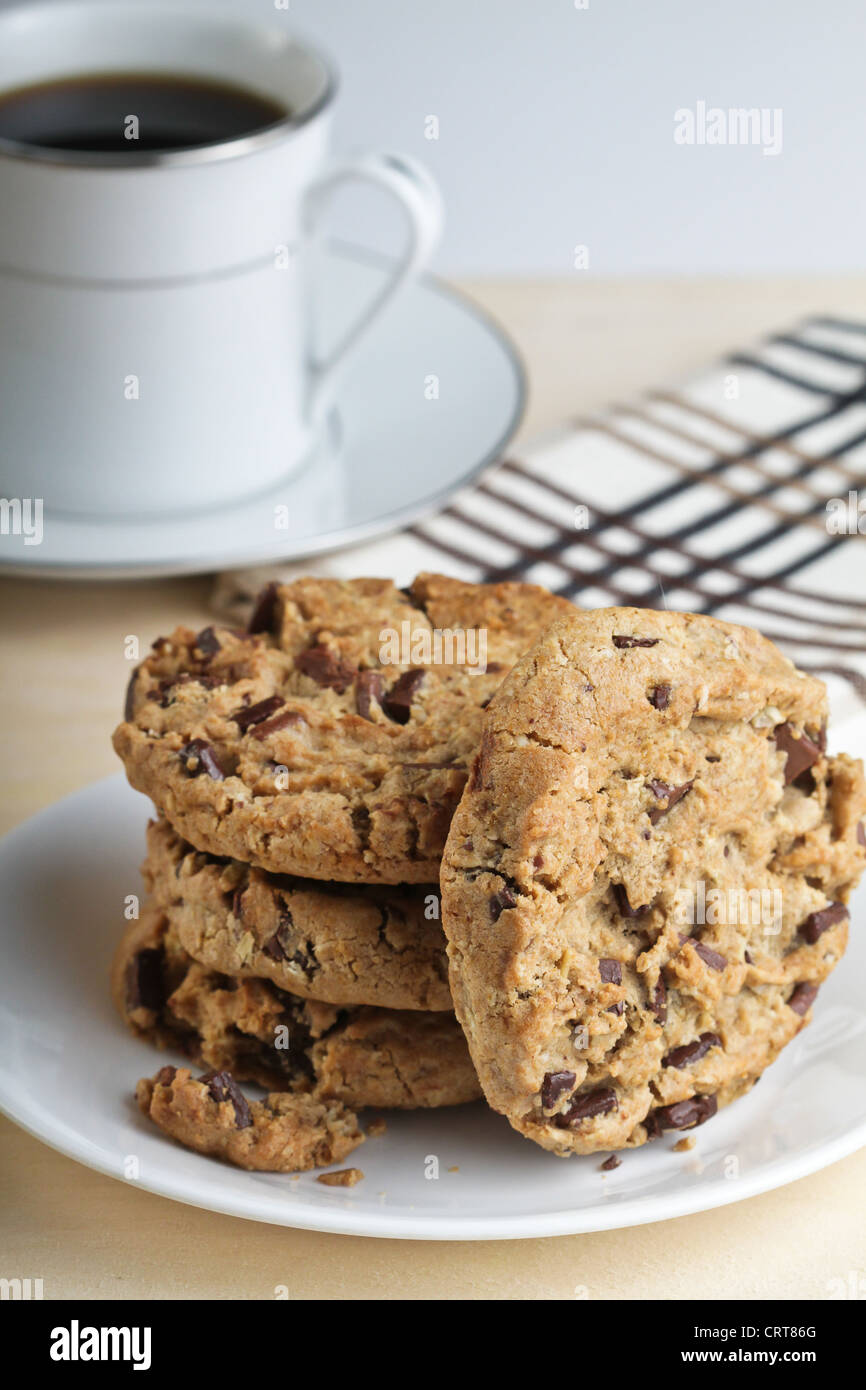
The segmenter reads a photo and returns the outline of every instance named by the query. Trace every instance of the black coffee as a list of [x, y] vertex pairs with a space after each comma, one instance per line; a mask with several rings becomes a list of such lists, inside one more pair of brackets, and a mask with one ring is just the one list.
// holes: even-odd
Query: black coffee
[[178, 75], [123, 73], [85, 75], [24, 87], [0, 93], [0, 137], [52, 150], [128, 153], [175, 150], [212, 144], [240, 137], [286, 119], [290, 112], [278, 102], [237, 86]]

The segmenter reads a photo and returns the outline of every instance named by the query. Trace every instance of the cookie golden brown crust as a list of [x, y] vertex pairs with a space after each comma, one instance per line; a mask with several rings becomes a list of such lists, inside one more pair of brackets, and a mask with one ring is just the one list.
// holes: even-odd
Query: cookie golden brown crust
[[[114, 743], [132, 785], [149, 796], [183, 838], [199, 849], [244, 861], [269, 871], [344, 882], [425, 883], [437, 880], [444, 841], [478, 743], [483, 708], [514, 662], [570, 604], [539, 587], [525, 584], [473, 585], [434, 575], [420, 575], [406, 593], [389, 581], [305, 579], [263, 592], [247, 633], [218, 626], [195, 633], [183, 627], [158, 642], [131, 679], [125, 720], [115, 732]], [[443, 642], [436, 665], [423, 645], [436, 633], [464, 634], [464, 664], [456, 664], [460, 644]], [[466, 630], [486, 633], [486, 672], [478, 671]], [[383, 633], [405, 634], [410, 650], [383, 653]]]
[[152, 899], [166, 912], [182, 946], [200, 963], [222, 974], [262, 978], [295, 995], [337, 1005], [364, 1004], [392, 1009], [452, 1012], [444, 939], [439, 918], [439, 889], [437, 885], [401, 886], [341, 885], [268, 874], [235, 860], [220, 859], [192, 849], [162, 819], [148, 825], [148, 853], [141, 870]]
[[443, 923], [449, 944], [452, 994], [486, 1098], [522, 1133], [561, 1156], [639, 1144], [665, 1129], [692, 1128], [748, 1088], [808, 1019], [817, 988], [842, 957], [847, 937], [846, 901], [864, 866], [866, 788], [859, 762], [825, 754], [826, 695], [822, 682], [803, 675], [759, 634], [702, 616], [610, 608], [563, 619], [523, 658], [490, 704], [477, 760], [451, 828], [442, 867]]
[[424, 1013], [366, 1007], [342, 1008], [288, 994], [264, 979], [225, 976], [190, 958], [164, 911], [148, 904], [137, 922], [130, 924], [119, 945], [112, 968], [112, 992], [117, 1010], [138, 1037], [182, 1052], [202, 1065], [230, 1073], [237, 1081], [254, 1081], [269, 1090], [310, 1090], [323, 1099], [338, 1100], [351, 1108], [424, 1108], [464, 1103], [479, 1098], [480, 1091], [461, 1030], [452, 1013]]

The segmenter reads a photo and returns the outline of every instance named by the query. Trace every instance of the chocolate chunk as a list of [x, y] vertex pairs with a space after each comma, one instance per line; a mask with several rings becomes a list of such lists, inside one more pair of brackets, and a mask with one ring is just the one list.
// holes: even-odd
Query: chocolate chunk
[[276, 582], [269, 582], [258, 594], [247, 628], [248, 634], [252, 635], [260, 633], [274, 634], [278, 607], [278, 586]]
[[284, 942], [281, 939], [281, 927], [262, 945], [263, 953], [273, 960], [280, 962], [285, 962], [288, 958]]
[[212, 656], [221, 650], [221, 644], [217, 637], [213, 626], [208, 626], [199, 632], [194, 640], [194, 647], [200, 652], [207, 656]]
[[712, 1048], [722, 1046], [721, 1040], [717, 1034], [710, 1032], [704, 1032], [696, 1040], [673, 1049], [663, 1058], [662, 1066], [681, 1069], [703, 1057]]
[[663, 1025], [666, 1021], [667, 1015], [666, 1003], [667, 999], [667, 988], [663, 978], [660, 974], [649, 1003], [649, 1009], [654, 1015], [658, 1023]]
[[166, 1065], [160, 1069], [154, 1078], [154, 1083], [162, 1085], [171, 1085], [176, 1077], [177, 1070], [174, 1066]]
[[139, 1008], [143, 1008], [157, 1012], [161, 1010], [165, 1000], [165, 994], [163, 976], [163, 952], [159, 949], [147, 948], [138, 952], [129, 962], [126, 975], [126, 997], [127, 1009], [131, 1012]]
[[383, 683], [381, 674], [377, 671], [371, 670], [358, 671], [356, 679], [356, 705], [358, 716], [370, 721], [374, 703], [381, 706], [382, 702]]
[[621, 1164], [621, 1159], [615, 1154], [611, 1154], [600, 1166], [602, 1171], [611, 1171], [617, 1169]]
[[866, 849], [866, 828], [861, 820], [857, 825], [856, 836], [858, 844], [862, 847]]
[[189, 775], [194, 777], [204, 772], [213, 780], [224, 780], [225, 775], [220, 765], [213, 746], [201, 739], [193, 739], [179, 751], [179, 756], [184, 764]]
[[613, 1014], [620, 1017], [624, 1012], [625, 1005], [623, 1000], [618, 1002], [608, 1007], [605, 1011]]
[[[299, 967], [308, 978], [312, 977], [317, 968], [317, 964], [311, 956], [299, 950], [294, 952], [290, 955], [288, 951], [287, 928], [281, 924], [277, 931], [263, 946], [263, 952], [275, 961], [293, 964]], [[311, 950], [311, 943], [307, 943]]]
[[803, 982], [797, 985], [787, 1001], [789, 1007], [800, 1016], [804, 1016], [811, 1007], [818, 993], [818, 985]]
[[604, 1088], [589, 1092], [585, 1092], [577, 1096], [567, 1111], [555, 1117], [554, 1123], [560, 1128], [573, 1128], [584, 1119], [603, 1114], [615, 1109], [617, 1103], [615, 1091], [611, 1088]]
[[293, 964], [299, 967], [308, 978], [312, 978], [320, 967], [311, 940], [305, 943], [306, 949], [289, 952], [294, 924], [290, 910], [285, 906], [280, 914], [280, 920], [276, 932], [262, 945], [263, 952], [273, 960]]
[[306, 950], [296, 950], [288, 959], [290, 963], [297, 966], [305, 975], [308, 979], [312, 979], [320, 967], [315, 955], [313, 943], [309, 939], [305, 944]]
[[307, 722], [302, 714], [298, 711], [290, 709], [283, 710], [273, 717], [257, 724], [251, 736], [258, 740], [263, 740], [272, 734], [291, 725], [299, 725]]
[[744, 962], [749, 965], [753, 964], [753, 959], [749, 951], [746, 949], [744, 952]]
[[245, 889], [244, 887], [239, 887], [234, 892], [232, 896], [232, 905], [231, 909], [232, 915], [239, 924], [243, 924], [243, 900]]
[[415, 694], [425, 677], [425, 671], [418, 669], [410, 669], [401, 675], [381, 701], [383, 710], [393, 721], [402, 725], [408, 723], [411, 712], [411, 704]]
[[611, 958], [600, 958], [599, 963], [599, 972], [601, 980], [606, 983], [612, 983], [620, 986], [622, 980], [622, 975], [621, 964], [618, 960]]
[[[136, 680], [140, 667], [136, 666], [133, 670], [129, 678], [126, 689], [124, 703], [124, 721], [129, 722], [133, 719], [134, 711], [134, 695]], [[862, 832], [862, 826], [857, 828]]]
[[627, 892], [623, 884], [616, 883], [611, 885], [616, 907], [620, 915], [626, 918], [634, 919], [646, 911], [646, 906], [632, 907], [628, 898]]
[[504, 910], [512, 908], [517, 905], [517, 895], [511, 887], [507, 885], [491, 897], [489, 907], [492, 921], [497, 921]]
[[545, 1074], [542, 1085], [541, 1092], [542, 1107], [547, 1110], [552, 1110], [560, 1097], [573, 1089], [576, 1081], [576, 1073], [565, 1070]]
[[249, 1106], [233, 1077], [228, 1071], [210, 1071], [197, 1079], [207, 1086], [211, 1098], [219, 1104], [230, 1100], [234, 1108], [236, 1128], [240, 1130], [251, 1126], [253, 1122]]
[[693, 942], [694, 949], [701, 958], [710, 968], [720, 972], [724, 970], [728, 962], [725, 956], [715, 951], [704, 943], [700, 941]]
[[814, 912], [808, 916], [799, 928], [800, 935], [810, 944], [815, 944], [821, 935], [832, 926], [848, 918], [848, 909], [842, 902], [835, 902], [824, 909]]
[[668, 708], [670, 703], [671, 687], [669, 684], [663, 683], [654, 688], [649, 697], [650, 702], [653, 707], [660, 711]]
[[649, 811], [649, 819], [653, 826], [665, 815], [690, 791], [693, 785], [693, 779], [678, 786], [671, 786], [656, 779], [651, 779], [648, 784], [654, 796], [659, 800], [666, 803], [662, 806], [654, 808]]
[[343, 694], [356, 677], [356, 668], [343, 661], [339, 656], [324, 645], [319, 644], [302, 651], [295, 659], [295, 667], [321, 687], [333, 689], [336, 693]]
[[236, 722], [242, 733], [254, 726], [263, 723], [284, 706], [285, 702], [279, 695], [273, 695], [247, 707], [241, 707], [231, 714], [230, 718]]
[[262, 948], [265, 954], [277, 961], [285, 961], [289, 959], [288, 948], [290, 941], [290, 936], [294, 925], [291, 912], [283, 898], [283, 905], [280, 911], [279, 922], [276, 932], [264, 943]]
[[619, 649], [638, 648], [649, 648], [657, 645], [660, 639], [654, 638], [643, 638], [625, 635], [614, 635], [612, 639], [614, 646]]
[[804, 732], [797, 737], [791, 724], [786, 722], [776, 727], [773, 734], [777, 749], [786, 755], [786, 761], [784, 777], [786, 785], [792, 783], [821, 757], [821, 748]]
[[716, 1095], [703, 1095], [692, 1097], [651, 1111], [644, 1122], [650, 1136], [657, 1135], [668, 1129], [679, 1129], [692, 1128], [702, 1124], [717, 1113], [718, 1105]]

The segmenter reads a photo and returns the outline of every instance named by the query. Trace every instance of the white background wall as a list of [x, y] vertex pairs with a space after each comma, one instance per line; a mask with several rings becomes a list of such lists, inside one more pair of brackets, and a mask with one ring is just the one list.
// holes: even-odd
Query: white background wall
[[[450, 217], [437, 265], [451, 273], [570, 273], [576, 244], [588, 246], [590, 274], [862, 270], [866, 261], [866, 2], [860, 0], [588, 0], [588, 9], [576, 9], [574, 0], [291, 0], [288, 14], [269, 0], [191, 0], [295, 25], [331, 50], [343, 75], [337, 130], [338, 147], [387, 146], [423, 157], [440, 180]], [[754, 147], [684, 147], [673, 143], [674, 111], [703, 101], [712, 106], [782, 108], [783, 148], [775, 158]], [[353, 230], [381, 241], [379, 212], [366, 202], [352, 216]], [[425, 140], [425, 118], [439, 117], [439, 141]]]

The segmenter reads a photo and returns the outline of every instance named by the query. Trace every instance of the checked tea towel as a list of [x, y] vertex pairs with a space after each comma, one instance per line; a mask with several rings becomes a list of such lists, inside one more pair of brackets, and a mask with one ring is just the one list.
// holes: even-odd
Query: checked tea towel
[[803, 669], [820, 674], [828, 683], [836, 728], [866, 713], [866, 323], [816, 316], [714, 364], [674, 390], [653, 390], [632, 404], [615, 405], [596, 416], [568, 421], [556, 434], [499, 463], [440, 512], [388, 537], [302, 563], [229, 573], [219, 577], [214, 597], [219, 613], [241, 619], [264, 579], [314, 572], [337, 577], [385, 575], [405, 584], [419, 569], [441, 570], [472, 581], [518, 579], [541, 583], [587, 607], [623, 604], [697, 611], [762, 629]]

